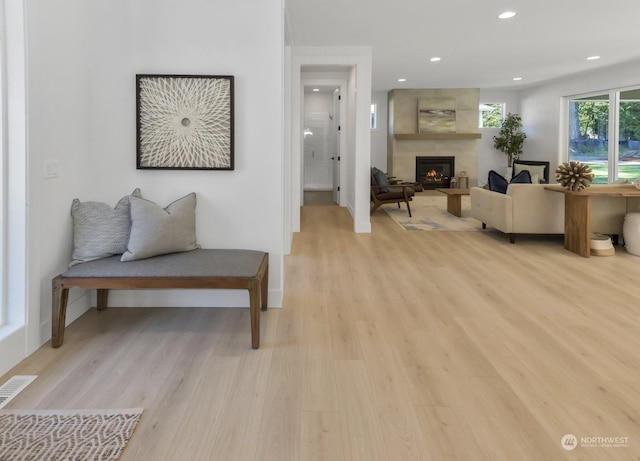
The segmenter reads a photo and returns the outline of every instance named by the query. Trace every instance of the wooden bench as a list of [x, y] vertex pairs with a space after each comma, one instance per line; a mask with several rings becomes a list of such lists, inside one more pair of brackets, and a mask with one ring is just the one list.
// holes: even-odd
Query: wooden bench
[[97, 310], [103, 310], [107, 307], [108, 289], [244, 289], [249, 290], [252, 348], [257, 349], [260, 343], [260, 308], [266, 311], [268, 298], [268, 253], [250, 250], [199, 249], [193, 251], [163, 255], [137, 261], [121, 262], [119, 255], [75, 265], [52, 280], [53, 297], [52, 302], [52, 347], [57, 348], [63, 344], [66, 312], [69, 288], [97, 289]]

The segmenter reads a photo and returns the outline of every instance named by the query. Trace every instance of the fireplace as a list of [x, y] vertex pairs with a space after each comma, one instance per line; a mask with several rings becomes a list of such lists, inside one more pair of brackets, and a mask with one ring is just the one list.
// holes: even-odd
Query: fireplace
[[432, 156], [426, 157], [420, 156], [416, 158], [416, 181], [422, 184], [425, 189], [450, 188], [450, 182], [455, 174], [455, 157], [451, 156]]

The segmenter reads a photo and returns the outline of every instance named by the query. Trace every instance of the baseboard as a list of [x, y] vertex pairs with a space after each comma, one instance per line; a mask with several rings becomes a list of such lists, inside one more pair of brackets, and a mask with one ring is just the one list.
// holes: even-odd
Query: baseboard
[[[161, 290], [141, 290], [110, 290], [109, 295], [108, 305], [123, 307], [213, 307], [236, 308], [249, 308], [249, 296], [247, 290], [203, 289]], [[282, 307], [283, 295], [282, 290], [269, 290], [268, 307], [277, 308]]]
[[26, 357], [26, 335], [24, 325], [17, 328], [5, 327], [3, 332], [3, 336], [0, 340], [0, 348], [4, 351], [0, 355], [0, 376], [5, 374]]
[[[89, 310], [96, 303], [91, 301], [91, 292], [95, 292], [95, 290], [90, 291], [86, 290], [79, 291], [80, 295], [74, 299], [69, 301], [67, 305], [66, 318], [65, 326], [67, 326]], [[40, 324], [40, 333], [41, 345], [52, 338], [52, 320], [49, 315], [49, 318]]]

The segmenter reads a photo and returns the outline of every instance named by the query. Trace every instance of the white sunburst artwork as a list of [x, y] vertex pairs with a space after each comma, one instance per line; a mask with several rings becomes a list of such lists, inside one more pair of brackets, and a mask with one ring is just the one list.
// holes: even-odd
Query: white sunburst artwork
[[233, 170], [233, 76], [183, 76], [161, 75], [137, 75], [137, 132], [138, 136], [137, 157], [137, 168], [142, 169], [212, 169]]

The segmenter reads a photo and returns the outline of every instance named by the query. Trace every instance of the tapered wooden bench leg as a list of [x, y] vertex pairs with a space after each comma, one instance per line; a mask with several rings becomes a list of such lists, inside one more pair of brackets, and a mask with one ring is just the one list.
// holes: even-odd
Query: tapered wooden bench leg
[[261, 304], [262, 310], [267, 310], [268, 306], [268, 293], [269, 277], [268, 254], [265, 256], [266, 260], [266, 267], [264, 275], [261, 282]]
[[252, 349], [258, 349], [260, 345], [260, 295], [262, 287], [261, 287], [260, 280], [256, 280], [252, 281], [249, 289], [250, 305], [251, 330]]
[[109, 289], [97, 289], [97, 310], [103, 310], [107, 308], [108, 294]]
[[66, 311], [68, 299], [68, 289], [64, 287], [63, 281], [62, 277], [58, 276], [52, 280], [52, 347], [56, 348], [62, 345], [64, 339], [64, 335], [66, 316]]

